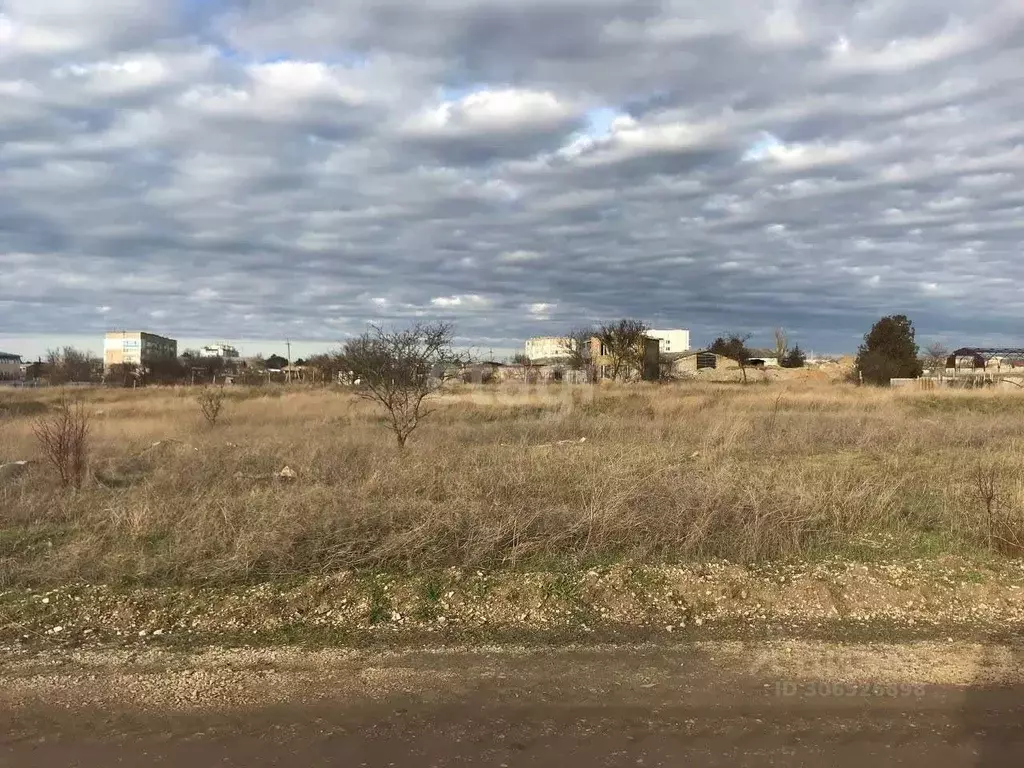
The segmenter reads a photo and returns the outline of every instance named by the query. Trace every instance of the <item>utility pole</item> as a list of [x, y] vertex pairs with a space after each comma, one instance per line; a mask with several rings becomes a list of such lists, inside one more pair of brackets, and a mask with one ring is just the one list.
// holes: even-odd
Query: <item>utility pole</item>
[[291, 370], [291, 364], [292, 364], [290, 348], [291, 346], [290, 339], [286, 340], [287, 356], [288, 361], [287, 368], [286, 381], [290, 383], [292, 371]]

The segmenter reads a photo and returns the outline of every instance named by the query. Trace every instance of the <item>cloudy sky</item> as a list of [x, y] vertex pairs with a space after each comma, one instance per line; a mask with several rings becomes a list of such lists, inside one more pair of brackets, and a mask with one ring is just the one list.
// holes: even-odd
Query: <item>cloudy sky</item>
[[484, 349], [512, 349], [529, 335], [556, 333], [573, 325], [630, 315], [658, 327], [690, 327], [697, 345], [729, 329], [750, 332], [763, 344], [780, 324], [807, 348], [838, 352], [853, 349], [874, 318], [894, 311], [910, 314], [923, 341], [1024, 343], [1024, 259], [1024, 4], [1017, 0], [91, 0], [0, 0], [0, 345], [29, 356], [58, 339], [97, 339], [108, 328], [145, 328], [186, 339], [299, 339], [304, 350], [335, 343], [373, 321], [399, 325], [417, 319], [453, 319], [462, 337]]

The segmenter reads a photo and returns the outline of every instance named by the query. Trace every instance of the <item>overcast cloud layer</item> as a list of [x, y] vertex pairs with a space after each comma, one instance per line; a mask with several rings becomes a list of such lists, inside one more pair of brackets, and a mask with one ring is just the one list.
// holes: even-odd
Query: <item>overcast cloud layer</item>
[[415, 317], [455, 319], [461, 336], [499, 349], [585, 322], [633, 316], [659, 327], [691, 327], [697, 344], [724, 330], [752, 331], [760, 342], [779, 324], [808, 347], [848, 351], [878, 315], [906, 311], [924, 335], [957, 344], [985, 341], [1024, 344], [1021, 243], [1024, 221], [1024, 7], [1020, 0], [777, 0], [415, 0], [223, 0], [0, 0], [0, 333], [24, 337], [141, 327], [183, 337], [340, 339], [371, 321], [402, 324]]

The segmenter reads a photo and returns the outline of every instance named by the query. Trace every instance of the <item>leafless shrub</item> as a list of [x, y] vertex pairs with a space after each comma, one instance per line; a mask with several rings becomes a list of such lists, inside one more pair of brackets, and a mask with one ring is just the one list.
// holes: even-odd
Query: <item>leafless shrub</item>
[[591, 364], [590, 355], [590, 341], [597, 331], [593, 328], [585, 327], [571, 329], [563, 338], [560, 345], [565, 358], [566, 364], [570, 370], [584, 370]]
[[73, 401], [63, 392], [51, 414], [37, 418], [33, 426], [33, 430], [46, 458], [56, 470], [63, 487], [80, 488], [85, 475], [88, 455], [88, 440], [90, 429], [90, 416], [81, 400]]
[[596, 335], [605, 354], [610, 361], [610, 376], [614, 381], [622, 377], [640, 376], [644, 370], [645, 352], [644, 343], [648, 326], [641, 321], [630, 319], [623, 319], [616, 322], [604, 324], [597, 329]]
[[444, 323], [431, 324], [417, 324], [405, 330], [391, 331], [375, 326], [361, 336], [346, 343], [340, 356], [345, 366], [361, 382], [356, 394], [382, 406], [387, 414], [388, 424], [400, 447], [404, 447], [408, 438], [430, 412], [424, 405], [425, 399], [439, 391], [447, 381], [456, 375], [469, 358], [454, 351], [452, 326]]
[[985, 538], [985, 545], [988, 550], [1017, 556], [1024, 552], [1024, 524], [1021, 520], [1020, 512], [1010, 504], [1000, 485], [1001, 478], [999, 467], [993, 462], [979, 462], [972, 473], [973, 489], [982, 508], [983, 516], [983, 534]]
[[201, 413], [210, 426], [215, 425], [222, 410], [225, 397], [225, 393], [222, 387], [211, 386], [202, 388], [196, 397]]

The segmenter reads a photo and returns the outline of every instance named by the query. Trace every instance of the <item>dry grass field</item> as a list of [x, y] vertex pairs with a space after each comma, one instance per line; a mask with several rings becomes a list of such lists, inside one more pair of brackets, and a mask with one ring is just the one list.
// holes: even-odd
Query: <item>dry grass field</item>
[[[459, 388], [437, 399], [436, 410], [400, 452], [374, 406], [344, 391], [317, 389], [230, 389], [218, 423], [207, 425], [189, 389], [78, 390], [91, 418], [89, 474], [81, 490], [63, 489], [32, 432], [35, 419], [48, 417], [60, 393], [46, 390], [0, 390], [0, 462], [33, 459], [26, 472], [0, 480], [0, 587], [82, 580], [111, 583], [223, 583], [304, 576], [353, 567], [411, 570], [456, 566], [488, 568], [576, 566], [621, 560], [664, 562], [719, 558], [740, 561], [837, 555], [862, 558], [940, 554], [1019, 555], [1024, 546], [1024, 396], [989, 392], [903, 393], [818, 382], [742, 386], [708, 384]], [[287, 465], [295, 477], [278, 476]]]

